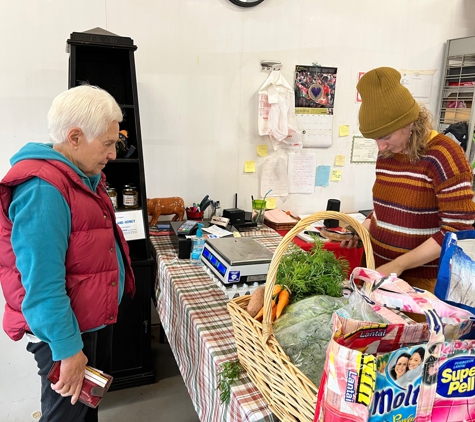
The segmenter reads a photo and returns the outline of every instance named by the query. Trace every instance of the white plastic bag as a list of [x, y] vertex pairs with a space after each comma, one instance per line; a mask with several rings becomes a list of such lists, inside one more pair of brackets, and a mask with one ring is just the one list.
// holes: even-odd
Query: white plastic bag
[[258, 92], [259, 96], [258, 125], [259, 135], [269, 135], [273, 143], [274, 151], [283, 145], [293, 147], [302, 147], [302, 143], [300, 137], [300, 132], [297, 125], [295, 115], [294, 94], [294, 90], [284, 78], [279, 70], [273, 70]]

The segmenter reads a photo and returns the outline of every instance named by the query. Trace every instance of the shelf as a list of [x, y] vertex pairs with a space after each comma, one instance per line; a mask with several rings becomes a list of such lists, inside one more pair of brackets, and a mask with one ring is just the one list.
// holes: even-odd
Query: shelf
[[[118, 212], [137, 211], [142, 213], [145, 238], [128, 241], [129, 253], [136, 282], [136, 293], [133, 300], [125, 294], [120, 305], [117, 323], [113, 327], [113, 346], [111, 360], [112, 366], [111, 375], [115, 376], [111, 390], [147, 384], [154, 381], [154, 375], [151, 369], [150, 307], [152, 286], [154, 282], [155, 268], [150, 240], [146, 204], [146, 191], [135, 66], [134, 53], [137, 48], [131, 38], [118, 36], [100, 28], [81, 33], [72, 33], [68, 41], [69, 63], [69, 87], [77, 86], [84, 82], [101, 87], [113, 96], [123, 111], [123, 120], [120, 124], [120, 130], [127, 130], [128, 135], [127, 142], [129, 146], [134, 146], [135, 150], [130, 158], [121, 157], [109, 162], [103, 171], [110, 186], [116, 189], [117, 194]], [[122, 189], [125, 184], [133, 184], [138, 190], [138, 209], [127, 209], [122, 206], [123, 200]]]
[[137, 158], [117, 158], [114, 160], [109, 161], [107, 165], [111, 165], [128, 164], [138, 164], [140, 160]]
[[445, 92], [453, 94], [454, 93], [461, 93], [472, 94], [472, 97], [475, 90], [475, 86], [471, 87], [466, 86], [456, 87], [448, 87], [446, 86], [443, 88], [444, 94]]
[[[441, 83], [439, 94], [439, 100], [436, 118], [438, 125], [437, 129], [442, 132], [448, 128], [451, 124], [455, 124], [461, 122], [467, 122], [468, 128], [467, 139], [470, 140], [464, 147], [468, 161], [472, 161], [475, 150], [471, 141], [474, 130], [474, 123], [471, 118], [472, 114], [471, 108], [475, 98], [475, 85], [465, 85], [468, 83], [475, 83], [475, 36], [461, 38], [448, 40], [446, 44]], [[457, 107], [449, 107], [449, 105], [456, 105]]]

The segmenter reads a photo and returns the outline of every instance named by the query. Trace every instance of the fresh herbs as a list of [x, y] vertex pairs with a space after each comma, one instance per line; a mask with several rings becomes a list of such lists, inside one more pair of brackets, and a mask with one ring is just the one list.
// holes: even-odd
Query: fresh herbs
[[291, 298], [292, 304], [306, 298], [315, 295], [327, 295], [339, 298], [342, 294], [342, 284], [346, 277], [349, 269], [349, 264], [347, 260], [337, 257], [330, 251], [323, 249], [323, 241], [313, 235], [315, 243], [310, 252], [306, 252], [298, 248], [293, 249], [290, 253], [284, 255], [281, 260], [278, 270], [276, 280], [276, 284], [286, 285], [292, 293]]
[[225, 362], [220, 365], [220, 371], [218, 374], [218, 382], [217, 387], [220, 391], [220, 399], [221, 403], [228, 404], [230, 400], [230, 396], [231, 388], [235, 381], [239, 379], [240, 375], [244, 372], [244, 369], [238, 360], [231, 361]]

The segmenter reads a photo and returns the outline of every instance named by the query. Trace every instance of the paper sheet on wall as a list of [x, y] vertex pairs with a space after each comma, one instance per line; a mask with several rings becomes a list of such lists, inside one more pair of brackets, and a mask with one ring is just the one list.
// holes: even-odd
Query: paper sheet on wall
[[316, 174], [315, 185], [318, 186], [323, 186], [325, 187], [329, 185], [329, 179], [331, 167], [326, 165], [324, 166], [318, 166], [316, 170]]
[[377, 158], [378, 151], [376, 142], [372, 139], [368, 139], [361, 136], [354, 136], [353, 139], [352, 145], [350, 163], [375, 163]]
[[257, 154], [262, 157], [264, 157], [268, 155], [268, 150], [267, 145], [258, 145], [257, 148]]
[[334, 164], [335, 166], [339, 166], [341, 167], [345, 165], [345, 156], [343, 155], [336, 155], [335, 157]]
[[436, 70], [411, 70], [403, 69], [400, 71], [402, 76], [401, 83], [403, 85], [409, 90], [417, 102], [421, 102], [426, 104], [430, 103], [431, 99], [431, 95], [433, 79], [434, 74]]
[[[302, 140], [303, 148], [328, 148], [332, 146], [332, 139], [333, 117], [332, 115], [322, 114], [296, 114], [297, 123], [302, 134]], [[326, 109], [318, 109], [322, 111]]]
[[286, 160], [282, 157], [274, 156], [266, 159], [262, 167], [261, 186], [261, 197], [264, 197], [267, 192], [272, 188], [272, 196], [287, 196], [289, 193], [288, 177]]
[[255, 161], [249, 160], [244, 162], [244, 172], [247, 173], [254, 173], [255, 171]]
[[331, 173], [331, 181], [341, 181], [342, 175], [341, 170], [332, 170]]
[[339, 128], [339, 137], [345, 137], [349, 135], [349, 125], [340, 125]]
[[289, 193], [314, 193], [315, 178], [316, 170], [316, 154], [313, 153], [309, 154], [289, 154]]
[[302, 134], [302, 144], [304, 148], [327, 148], [332, 146], [333, 111], [337, 79], [337, 68], [333, 67], [325, 67], [315, 64], [310, 66], [306, 65], [296, 65], [295, 70], [294, 90], [295, 92], [295, 110], [298, 126]]
[[[361, 103], [362, 101], [361, 97], [358, 91], [355, 89], [356, 91], [356, 95], [355, 102], [357, 103]], [[362, 72], [360, 71], [357, 76], [357, 80], [355, 84], [355, 87], [359, 81], [366, 72]]]

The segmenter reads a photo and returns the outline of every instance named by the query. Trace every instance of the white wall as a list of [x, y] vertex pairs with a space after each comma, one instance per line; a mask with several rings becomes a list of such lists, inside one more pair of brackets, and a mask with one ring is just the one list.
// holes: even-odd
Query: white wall
[[[71, 32], [80, 32], [98, 27], [133, 39], [139, 50], [135, 52], [148, 197], [181, 196], [189, 203], [199, 201], [206, 193], [226, 207], [232, 207], [234, 193], [238, 193], [240, 207], [249, 210], [251, 195], [259, 196], [259, 172], [263, 159], [256, 155], [256, 145], [269, 142], [257, 134], [257, 91], [268, 74], [261, 71], [260, 60], [281, 60], [285, 79], [292, 82], [294, 65], [317, 62], [325, 66], [339, 67], [334, 114], [335, 133], [341, 124], [350, 124], [350, 137], [334, 137], [334, 145], [328, 150], [317, 149], [317, 165], [332, 165], [336, 154], [345, 154], [347, 164], [342, 169], [342, 181], [325, 188], [316, 188], [313, 195], [291, 195], [285, 202], [278, 200], [277, 205], [298, 214], [324, 210], [328, 197], [342, 200], [342, 211], [349, 212], [371, 207], [371, 186], [374, 178], [372, 165], [349, 165], [351, 135], [357, 135], [357, 106], [354, 101], [357, 72], [380, 66], [413, 69], [440, 69], [445, 39], [475, 35], [475, 8], [471, 0], [359, 0], [337, 0], [330, 2], [311, 0], [267, 0], [255, 8], [238, 8], [226, 0], [75, 0], [2, 0], [0, 19], [0, 37], [3, 51], [0, 69], [0, 130], [1, 136], [0, 177], [9, 169], [9, 157], [28, 141], [47, 141], [46, 114], [53, 98], [67, 87], [68, 56], [64, 49]], [[32, 412], [39, 409], [38, 396], [39, 386], [32, 357], [24, 349], [25, 343], [12, 343], [2, 331], [0, 335], [0, 359], [2, 366], [0, 381], [0, 421], [28, 421]], [[434, 77], [433, 98], [429, 108], [435, 112], [440, 73]], [[256, 160], [256, 174], [245, 174], [243, 168], [246, 160]]]

